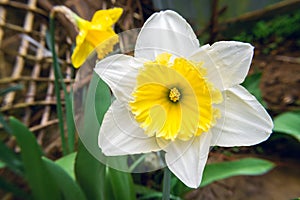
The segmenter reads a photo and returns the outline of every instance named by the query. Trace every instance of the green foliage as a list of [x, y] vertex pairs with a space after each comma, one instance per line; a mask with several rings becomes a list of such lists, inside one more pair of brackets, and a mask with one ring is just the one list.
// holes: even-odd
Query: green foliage
[[287, 134], [295, 138], [299, 141], [300, 141], [300, 111], [296, 111], [292, 112], [288, 112], [281, 114], [274, 118], [274, 131]]
[[80, 141], [78, 148], [78, 152], [76, 157], [75, 166], [75, 176], [78, 182], [85, 194], [88, 200], [89, 199], [99, 200], [106, 199], [111, 199], [109, 198], [105, 198], [107, 194], [107, 191], [105, 191], [106, 184], [105, 183], [105, 174], [106, 166], [101, 163], [95, 158], [91, 155], [81, 142]]
[[[16, 155], [14, 151], [13, 151], [9, 148], [0, 140], [0, 153], [1, 151], [0, 158], [0, 162], [1, 168], [5, 166], [6, 166], [15, 173], [20, 175], [23, 174], [23, 166], [19, 156]], [[0, 112], [0, 124], [3, 125], [4, 130], [8, 131], [6, 132], [8, 133], [12, 133], [12, 131], [8, 124], [4, 119], [3, 115]]]
[[300, 30], [300, 12], [296, 12], [292, 14], [288, 14], [277, 16], [270, 20], [266, 20], [258, 21], [254, 26], [251, 31], [244, 31], [239, 35], [235, 37], [235, 39], [240, 40], [247, 42], [252, 42], [253, 40], [258, 41], [258, 40], [263, 41], [270, 38], [271, 37], [276, 37], [283, 38], [288, 37], [299, 36]]
[[[141, 185], [135, 185], [135, 190], [141, 197], [137, 198], [140, 200], [147, 199], [162, 199], [163, 197], [163, 193], [149, 188]], [[170, 197], [171, 200], [181, 200], [183, 199], [178, 196], [176, 196], [171, 194]]]
[[[136, 196], [133, 181], [131, 175], [127, 173], [118, 171], [108, 167], [92, 156], [81, 142], [79, 144], [75, 165], [75, 175], [77, 180], [81, 186], [87, 197], [87, 199], [93, 199], [97, 200], [106, 199], [121, 199], [128, 200], [135, 199]], [[109, 107], [111, 102], [111, 98], [110, 91], [107, 85], [94, 74], [94, 75], [91, 81], [89, 91], [93, 91], [96, 87], [96, 91], [94, 95], [88, 95], [86, 102], [86, 112], [91, 113], [95, 109], [98, 122], [101, 125], [105, 114]], [[91, 145], [97, 145], [97, 135], [98, 132], [95, 125], [88, 125], [92, 122], [97, 123], [89, 118], [91, 117], [86, 114], [84, 122], [86, 122], [83, 130], [91, 130], [91, 127], [95, 127], [92, 130], [97, 133], [94, 135], [90, 134], [88, 139], [91, 141]], [[127, 161], [121, 158], [114, 159], [110, 159], [109, 162], [118, 162], [119, 167], [125, 165]], [[92, 101], [98, 102], [94, 108], [90, 106]], [[98, 149], [98, 146], [94, 147]]]
[[255, 158], [246, 158], [238, 160], [225, 162], [217, 163], [210, 164], [205, 167], [201, 184], [201, 188], [215, 181], [238, 175], [260, 175], [265, 173], [272, 169], [275, 165], [271, 162], [266, 160]]
[[5, 163], [0, 161], [0, 169], [5, 167]]
[[107, 173], [106, 175], [109, 180], [111, 183], [113, 195], [115, 200], [121, 199], [128, 200], [132, 200], [136, 199], [136, 194], [134, 188], [134, 186], [131, 174], [124, 172], [123, 172], [110, 168], [107, 169]]
[[21, 149], [21, 156], [24, 168], [26, 178], [31, 188], [34, 199], [52, 200], [55, 199], [59, 200], [61, 197], [59, 189], [50, 173], [47, 169], [42, 159], [42, 152], [36, 141], [34, 136], [28, 129], [28, 128], [19, 121], [14, 118], [10, 118], [10, 125], [13, 133], [16, 138], [18, 144]]
[[[55, 29], [54, 20], [53, 16], [50, 16], [50, 35], [48, 32], [47, 40], [46, 40], [51, 51], [53, 56], [53, 65], [55, 78], [54, 82], [55, 90], [55, 94], [57, 101], [57, 113], [59, 121], [59, 125], [60, 133], [62, 144], [63, 154], [65, 155], [74, 151], [75, 133], [75, 125], [73, 117], [72, 106], [72, 93], [68, 93], [67, 90], [60, 68], [58, 60], [55, 49], [55, 44], [54, 31]], [[66, 116], [65, 116], [67, 128], [67, 144], [64, 132], [64, 116], [62, 110], [63, 106], [62, 108], [60, 89], [62, 89], [64, 94], [65, 100], [65, 102]]]
[[75, 180], [74, 165], [75, 167], [75, 159], [77, 154], [78, 153], [74, 152], [55, 161], [56, 164], [66, 171], [73, 180]]
[[43, 156], [43, 160], [45, 165], [47, 169], [50, 173], [56, 184], [59, 188], [62, 194], [64, 200], [72, 200], [76, 199], [77, 200], [86, 200], [86, 199], [83, 192], [75, 180], [71, 178], [67, 172], [58, 165], [56, 164], [52, 161], [44, 157]]
[[33, 198], [28, 194], [22, 190], [20, 188], [9, 182], [0, 176], [0, 188], [3, 190], [11, 193], [15, 195], [13, 196], [20, 198], [18, 199], [28, 200]]
[[118, 171], [108, 167], [102, 163], [92, 156], [84, 146], [84, 145], [80, 143], [76, 159], [75, 168], [75, 172], [76, 178], [86, 195], [87, 199], [101, 200], [112, 199], [110, 200], [117, 199], [131, 200], [135, 199], [136, 194], [135, 193], [134, 186], [131, 174], [123, 172]]
[[19, 175], [23, 174], [23, 165], [19, 157], [1, 141], [0, 142], [0, 153], [1, 151], [0, 157], [0, 161], [2, 161], [2, 165], [4, 165], [6, 166], [14, 172]]
[[265, 48], [263, 49], [263, 53], [269, 53], [273, 49], [277, 48], [285, 39], [290, 38], [299, 38], [300, 34], [300, 12], [294, 12], [296, 13], [281, 15], [273, 18], [269, 20], [263, 20], [259, 21], [249, 30], [242, 31], [241, 33], [233, 38], [235, 40], [247, 42], [251, 43], [256, 42], [260, 43], [265, 44]]

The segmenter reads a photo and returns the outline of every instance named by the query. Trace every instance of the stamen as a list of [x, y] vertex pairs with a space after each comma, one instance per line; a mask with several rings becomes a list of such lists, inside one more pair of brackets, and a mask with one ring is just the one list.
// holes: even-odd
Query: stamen
[[169, 96], [170, 100], [174, 102], [174, 103], [179, 101], [180, 97], [181, 94], [180, 94], [179, 90], [175, 87], [171, 89], [170, 88]]

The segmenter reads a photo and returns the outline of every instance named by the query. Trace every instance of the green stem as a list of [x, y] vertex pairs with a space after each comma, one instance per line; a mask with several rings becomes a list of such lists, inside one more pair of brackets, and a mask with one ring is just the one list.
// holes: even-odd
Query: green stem
[[165, 200], [169, 200], [170, 198], [170, 194], [171, 178], [171, 173], [169, 169], [167, 168], [169, 167], [165, 167], [164, 171], [163, 184], [163, 195], [162, 199]]
[[146, 155], [145, 153], [144, 155], [140, 156], [129, 168], [129, 172], [131, 172], [132, 173], [135, 168], [145, 159]]
[[54, 15], [50, 15], [50, 39], [51, 49], [53, 60], [54, 74], [55, 78], [54, 82], [55, 88], [55, 92], [57, 104], [56, 108], [59, 121], [58, 125], [59, 125], [60, 134], [62, 145], [62, 150], [64, 155], [66, 155], [68, 152], [65, 139], [64, 128], [64, 122], [62, 108], [61, 98], [60, 94], [59, 77], [59, 66], [57, 56], [55, 50], [55, 43], [54, 34], [55, 30], [54, 19]]

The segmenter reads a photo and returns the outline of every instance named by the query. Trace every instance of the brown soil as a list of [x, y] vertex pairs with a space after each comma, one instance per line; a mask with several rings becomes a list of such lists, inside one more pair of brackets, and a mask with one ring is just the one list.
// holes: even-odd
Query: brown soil
[[222, 199], [239, 200], [243, 199], [254, 200], [264, 199], [271, 200], [280, 200], [293, 199], [300, 196], [300, 161], [296, 162], [293, 160], [286, 160], [282, 163], [275, 163], [278, 165], [271, 171], [263, 175], [259, 176], [242, 176], [232, 177], [212, 184], [202, 189], [193, 191], [186, 196], [186, 199], [191, 200], [224, 200]]
[[[287, 41], [286, 45], [274, 50], [268, 55], [262, 54], [260, 49], [258, 49], [255, 55], [253, 62], [252, 69], [258, 68], [263, 73], [261, 81], [261, 85], [262, 95], [264, 99], [267, 103], [269, 108], [272, 112], [277, 114], [288, 110], [300, 110], [300, 55], [299, 46], [296, 46], [293, 41]], [[257, 48], [263, 48], [262, 46]]]

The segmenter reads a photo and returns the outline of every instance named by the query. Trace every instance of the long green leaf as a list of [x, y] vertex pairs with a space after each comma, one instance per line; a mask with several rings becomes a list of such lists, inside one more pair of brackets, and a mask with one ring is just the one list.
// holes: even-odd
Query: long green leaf
[[274, 120], [274, 131], [288, 134], [294, 137], [299, 141], [300, 141], [300, 113], [299, 111], [295, 112], [287, 112], [277, 116]]
[[[65, 99], [66, 117], [67, 130], [68, 136], [67, 138], [68, 140], [68, 148], [64, 150], [69, 153], [74, 151], [75, 133], [75, 125], [73, 117], [72, 100], [72, 93], [68, 93], [66, 85], [63, 80], [64, 80], [61, 71], [55, 49], [54, 30], [55, 32], [54, 16], [50, 16], [50, 36], [47, 41], [47, 42], [51, 43], [49, 44], [53, 57], [53, 63], [55, 79], [55, 85], [57, 90], [58, 90], [60, 89], [60, 85], [63, 90], [64, 95]], [[60, 100], [60, 95], [56, 90], [56, 95]], [[57, 99], [58, 106], [62, 107], [61, 106], [60, 101], [59, 103]], [[61, 121], [62, 119], [62, 115], [60, 119]]]
[[0, 123], [3, 127], [3, 128], [7, 133], [11, 134], [12, 131], [11, 130], [4, 117], [1, 112], [0, 115]]
[[55, 161], [55, 163], [61, 167], [63, 169], [69, 174], [69, 176], [73, 178], [74, 181], [75, 179], [74, 167], [75, 165], [75, 159], [77, 154], [78, 153], [74, 152]]
[[10, 149], [1, 141], [0, 142], [0, 159], [3, 163], [4, 165], [4, 162], [6, 166], [16, 173], [20, 175], [23, 173], [23, 166], [21, 161], [19, 157]]
[[69, 176], [67, 172], [62, 168], [54, 162], [44, 157], [43, 156], [43, 160], [47, 168], [51, 174], [62, 193], [63, 197], [64, 200], [86, 200], [84, 194], [79, 186], [71, 176]]
[[0, 176], [0, 188], [5, 191], [14, 194], [14, 196], [19, 198], [22, 199], [26, 200], [28, 199], [32, 199], [32, 197], [27, 193], [15, 185], [14, 185], [11, 183], [10, 183], [6, 180]]
[[106, 187], [105, 181], [106, 171], [106, 167], [105, 165], [101, 163], [91, 155], [81, 142], [80, 141], [79, 145], [75, 163], [75, 175], [77, 180], [85, 194], [87, 198], [88, 199], [97, 200], [101, 200], [112, 199], [112, 196], [105, 196], [107, 195], [105, 187]]
[[[106, 166], [98, 161], [94, 156], [90, 154], [89, 150], [83, 145], [86, 144], [90, 144], [89, 148], [91, 148], [95, 151], [99, 150], [97, 143], [97, 136], [99, 131], [99, 127], [98, 123], [102, 123], [102, 119], [110, 104], [109, 100], [103, 101], [103, 99], [110, 99], [110, 94], [108, 86], [107, 87], [102, 80], [99, 84], [103, 83], [102, 87], [99, 87], [100, 93], [100, 99], [99, 104], [101, 104], [100, 113], [97, 113], [97, 116], [92, 115], [91, 118], [91, 113], [95, 112], [95, 107], [91, 106], [95, 99], [95, 93], [92, 92], [98, 84], [97, 74], [93, 74], [86, 99], [85, 109], [85, 113], [86, 113], [84, 117], [83, 126], [79, 131], [81, 134], [81, 140], [79, 141], [78, 150], [75, 162], [75, 175], [77, 180], [81, 186], [86, 195], [87, 199], [100, 200], [113, 199], [113, 195], [111, 191], [111, 187], [110, 183], [106, 180]], [[90, 133], [88, 134], [82, 134], [84, 133]], [[84, 144], [81, 141], [85, 141]]]
[[36, 139], [26, 126], [16, 119], [11, 117], [10, 120], [10, 126], [14, 135], [15, 135], [18, 144], [21, 149], [21, 156], [24, 166], [25, 176], [31, 188], [33, 195], [36, 200], [53, 200], [53, 199], [57, 200], [61, 199], [61, 196], [59, 190], [52, 177], [41, 158], [42, 152], [36, 141]]
[[112, 189], [114, 197], [114, 199], [118, 200], [119, 199], [128, 200], [132, 200], [136, 199], [136, 195], [135, 193], [134, 186], [131, 174], [129, 173], [119, 171], [109, 167], [107, 176], [108, 178], [111, 182]]
[[64, 129], [64, 118], [62, 110], [61, 96], [60, 92], [59, 75], [59, 71], [60, 71], [59, 67], [58, 60], [55, 49], [55, 31], [54, 16], [50, 16], [49, 20], [50, 28], [50, 36], [48, 41], [50, 42], [49, 47], [52, 53], [53, 60], [54, 76], [55, 76], [54, 81], [55, 92], [56, 100], [56, 104], [57, 102], [56, 108], [58, 119], [58, 125], [59, 127], [63, 153], [65, 156], [68, 152], [68, 150], [65, 138]]
[[[62, 106], [60, 102], [60, 93], [57, 92], [60, 90], [60, 85], [63, 90], [64, 95], [65, 99], [66, 117], [67, 131], [68, 135], [67, 140], [68, 138], [68, 146], [65, 145], [67, 144], [63, 144], [65, 148], [64, 151], [65, 153], [69, 153], [74, 151], [75, 135], [75, 125], [73, 117], [72, 100], [72, 93], [68, 93], [66, 85], [63, 80], [63, 78], [56, 53], [54, 43], [55, 45], [54, 38], [54, 32], [55, 28], [54, 21], [54, 16], [50, 16], [50, 36], [47, 41], [51, 44], [49, 44], [53, 57], [53, 63], [55, 79], [55, 84], [56, 94], [58, 106], [58, 110], [59, 120], [61, 120], [60, 125], [60, 127], [61, 133], [65, 132], [62, 130], [63, 126], [63, 120], [62, 109], [61, 111]], [[65, 139], [63, 135], [61, 134], [61, 136], [63, 140]]]
[[246, 158], [238, 160], [226, 162], [216, 163], [206, 165], [203, 175], [202, 181], [201, 183], [201, 187], [203, 187], [215, 181], [238, 175], [260, 175], [265, 173], [272, 169], [275, 165], [271, 162], [266, 160], [255, 158]]

